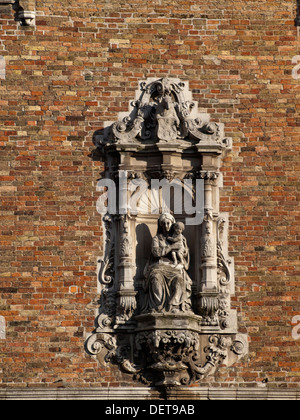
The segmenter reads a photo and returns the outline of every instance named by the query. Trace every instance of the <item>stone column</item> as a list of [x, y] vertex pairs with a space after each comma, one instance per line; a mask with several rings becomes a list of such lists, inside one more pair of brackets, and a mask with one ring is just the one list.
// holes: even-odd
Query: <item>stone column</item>
[[219, 293], [218, 280], [217, 241], [217, 234], [218, 228], [217, 223], [219, 212], [218, 198], [219, 198], [218, 184], [219, 170], [219, 157], [217, 153], [203, 153], [202, 169], [199, 174], [200, 178], [204, 179], [204, 218], [200, 232], [201, 237], [200, 242], [200, 255], [201, 263], [199, 267], [201, 280], [198, 285], [197, 300], [197, 305], [199, 313], [203, 316], [203, 325], [215, 328], [218, 328], [219, 324], [218, 318], [216, 314], [218, 310], [218, 297]]
[[119, 210], [121, 214], [119, 215], [118, 230], [118, 236], [119, 250], [118, 255], [119, 259], [118, 270], [118, 275], [117, 306], [116, 326], [127, 323], [131, 319], [136, 308], [136, 293], [134, 289], [133, 278], [133, 238], [131, 234], [130, 223], [130, 216], [125, 214], [126, 199], [128, 199], [127, 194], [127, 176], [126, 178], [126, 183], [119, 178], [120, 185], [120, 206]]
[[219, 157], [213, 154], [203, 154], [203, 160], [202, 169], [200, 172], [200, 176], [204, 181], [204, 220], [202, 225], [201, 252], [201, 261], [202, 279], [199, 291], [212, 290], [218, 291], [217, 290], [217, 223], [219, 207], [217, 203], [218, 201], [218, 187], [217, 182], [219, 175]]

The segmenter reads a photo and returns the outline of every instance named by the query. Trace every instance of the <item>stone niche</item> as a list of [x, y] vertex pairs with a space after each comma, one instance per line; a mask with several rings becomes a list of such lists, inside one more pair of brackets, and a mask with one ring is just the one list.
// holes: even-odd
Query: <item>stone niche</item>
[[104, 176], [100, 183], [103, 193], [99, 200], [98, 211], [102, 214], [105, 237], [105, 251], [98, 262], [98, 291], [96, 328], [85, 343], [86, 351], [102, 363], [117, 363], [124, 372], [146, 385], [171, 390], [179, 386], [187, 386], [215, 374], [220, 364], [230, 366], [248, 353], [248, 337], [238, 333], [236, 310], [231, 310], [231, 297], [235, 291], [234, 260], [228, 254], [228, 231], [229, 215], [219, 211], [219, 192], [222, 185], [221, 163], [224, 156], [232, 147], [231, 139], [225, 137], [223, 124], [210, 122], [209, 114], [199, 113], [197, 102], [193, 101], [188, 83], [177, 79], [148, 79], [141, 82], [135, 98], [130, 104], [129, 113], [121, 113], [117, 122], [108, 122], [103, 130], [95, 133], [94, 142], [105, 158], [106, 167]]

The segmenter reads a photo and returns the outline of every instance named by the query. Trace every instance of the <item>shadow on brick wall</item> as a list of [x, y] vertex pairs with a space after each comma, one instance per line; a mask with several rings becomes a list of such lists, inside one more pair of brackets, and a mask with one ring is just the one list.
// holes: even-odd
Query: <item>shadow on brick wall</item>
[[89, 156], [93, 161], [97, 161], [104, 162], [105, 156], [103, 151], [99, 145], [99, 138], [103, 138], [104, 134], [104, 130], [98, 130], [94, 132], [93, 137], [93, 144], [95, 145], [95, 149], [92, 150]]
[[298, 27], [300, 27], [300, 0], [296, 0], [297, 4], [297, 13], [296, 11], [297, 15], [296, 13], [295, 25]]

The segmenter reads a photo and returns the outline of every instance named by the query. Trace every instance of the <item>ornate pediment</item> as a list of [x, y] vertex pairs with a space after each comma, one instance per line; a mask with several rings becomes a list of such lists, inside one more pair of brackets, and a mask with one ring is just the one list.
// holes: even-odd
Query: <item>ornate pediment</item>
[[193, 101], [190, 93], [188, 89], [188, 83], [175, 79], [163, 78], [158, 80], [149, 79], [145, 82], [140, 82], [140, 88], [136, 93], [136, 100], [131, 102], [129, 115], [121, 115], [120, 120], [111, 124], [106, 132], [104, 136], [98, 137], [98, 144], [106, 148], [113, 146], [122, 146], [142, 148], [148, 147], [156, 144], [160, 145], [173, 144], [184, 147], [189, 147], [199, 145], [208, 145], [216, 147], [221, 150], [231, 148], [231, 140], [224, 137], [224, 128], [223, 124], [209, 122], [209, 116], [203, 113], [199, 113], [197, 102]]

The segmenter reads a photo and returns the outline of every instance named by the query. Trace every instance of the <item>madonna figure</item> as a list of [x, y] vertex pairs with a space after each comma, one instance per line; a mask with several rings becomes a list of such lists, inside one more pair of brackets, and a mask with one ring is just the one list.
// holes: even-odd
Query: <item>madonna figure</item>
[[[166, 213], [161, 215], [158, 221], [158, 228], [157, 235], [153, 238], [150, 258], [144, 272], [146, 280], [144, 289], [145, 295], [144, 307], [142, 313], [159, 313], [166, 312], [170, 313], [187, 312], [191, 312], [191, 299], [192, 281], [187, 272], [189, 267], [190, 257], [186, 239], [183, 235], [180, 235], [180, 240], [176, 241], [173, 229], [176, 221], [171, 214]], [[180, 261], [174, 261], [174, 253], [180, 253], [181, 256]]]

